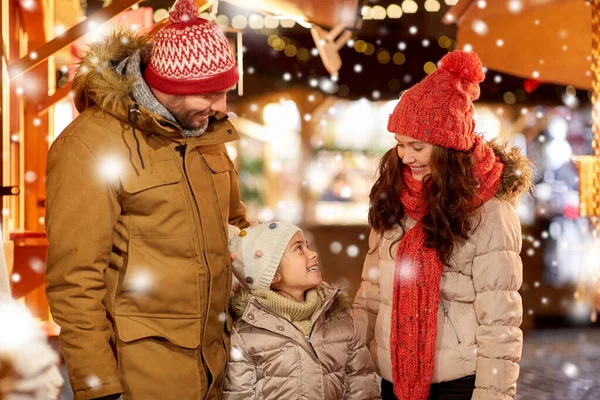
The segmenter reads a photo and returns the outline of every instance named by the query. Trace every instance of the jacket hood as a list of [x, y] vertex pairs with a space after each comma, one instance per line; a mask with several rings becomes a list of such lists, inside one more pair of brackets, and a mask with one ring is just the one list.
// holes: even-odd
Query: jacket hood
[[152, 45], [148, 35], [137, 35], [129, 31], [121, 30], [111, 31], [105, 38], [90, 45], [83, 56], [73, 82], [74, 100], [77, 110], [81, 112], [95, 105], [115, 116], [127, 119], [127, 111], [132, 103], [131, 93], [134, 80], [118, 73], [115, 69], [119, 64], [138, 50], [140, 50], [142, 63], [149, 61]]
[[500, 185], [496, 197], [507, 201], [515, 205], [523, 194], [529, 192], [533, 186], [532, 173], [532, 163], [528, 158], [522, 155], [518, 147], [514, 146], [510, 147], [507, 143], [501, 143], [495, 139], [486, 143], [490, 147], [505, 166], [501, 179]]
[[[336, 284], [334, 285], [323, 283], [320, 287], [323, 291], [325, 295], [325, 299], [324, 304], [331, 303], [325, 310], [328, 317], [352, 308], [353, 302], [341, 285]], [[239, 284], [232, 289], [232, 295], [229, 304], [229, 310], [234, 320], [241, 318], [250, 302], [256, 298], [251, 294], [249, 289]], [[335, 296], [332, 302], [328, 302], [328, 298]]]

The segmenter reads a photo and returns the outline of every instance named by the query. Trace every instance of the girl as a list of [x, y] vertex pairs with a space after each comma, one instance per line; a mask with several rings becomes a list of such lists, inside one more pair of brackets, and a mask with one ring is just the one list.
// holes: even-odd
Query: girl
[[230, 250], [233, 254], [233, 269], [237, 279], [245, 285], [235, 288], [230, 308], [235, 321], [231, 337], [231, 356], [224, 388], [224, 400], [244, 399], [278, 400], [285, 399], [338, 400], [345, 399], [368, 400], [381, 398], [373, 363], [365, 346], [360, 343], [349, 309], [351, 302], [342, 291], [322, 282], [317, 253], [310, 249], [300, 229], [290, 223], [274, 222], [270, 224], [256, 225], [240, 232], [236, 227], [230, 227]]
[[455, 51], [446, 55], [435, 72], [404, 93], [389, 119], [388, 130], [396, 135], [397, 146], [386, 153], [380, 162], [378, 178], [370, 193], [370, 250], [364, 264], [362, 284], [355, 301], [356, 327], [371, 346], [371, 352], [382, 381], [382, 399], [420, 400], [445, 399], [508, 400], [515, 396], [522, 345], [522, 305], [518, 290], [522, 282], [521, 243], [521, 228], [514, 206], [521, 194], [531, 187], [529, 163], [516, 148], [510, 149], [492, 142], [486, 143], [474, 133], [473, 102], [479, 97], [479, 84], [484, 78], [481, 61], [474, 52]]

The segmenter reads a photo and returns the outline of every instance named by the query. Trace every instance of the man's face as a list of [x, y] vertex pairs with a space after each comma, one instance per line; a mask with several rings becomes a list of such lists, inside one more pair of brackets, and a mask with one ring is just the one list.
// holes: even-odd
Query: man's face
[[186, 95], [188, 96], [166, 94], [156, 90], [152, 89], [155, 96], [162, 105], [169, 111], [184, 130], [190, 130], [204, 132], [208, 126], [208, 118], [217, 112], [226, 112], [226, 95], [229, 90], [211, 93], [196, 95]]

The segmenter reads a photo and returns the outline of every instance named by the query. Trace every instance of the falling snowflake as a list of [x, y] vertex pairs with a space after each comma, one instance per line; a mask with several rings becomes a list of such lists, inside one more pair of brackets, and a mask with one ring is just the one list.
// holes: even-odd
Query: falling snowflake
[[475, 19], [472, 24], [472, 28], [478, 35], [482, 36], [486, 35], [489, 31], [489, 29], [487, 25], [484, 21], [479, 19]]
[[142, 271], [137, 271], [133, 273], [130, 279], [129, 286], [131, 290], [142, 293], [147, 292], [152, 286], [153, 281], [152, 274], [147, 270], [140, 270]]
[[377, 280], [379, 277], [379, 268], [377, 267], [370, 267], [368, 271], [368, 275], [371, 280]]
[[562, 369], [563, 373], [568, 377], [571, 378], [575, 378], [579, 375], [579, 371], [578, 367], [574, 364], [570, 362], [567, 362], [563, 364]]
[[227, 314], [225, 312], [221, 312], [223, 313], [220, 313], [218, 317], [219, 321], [224, 322], [227, 320]]
[[405, 282], [412, 282], [415, 278], [414, 263], [410, 260], [405, 257], [399, 260], [399, 264], [397, 268], [397, 272], [399, 279]]
[[539, 281], [535, 281], [534, 283], [534, 287], [536, 287], [536, 288], [540, 287], [540, 283]]
[[240, 361], [243, 359], [243, 355], [241, 351], [235, 346], [233, 346], [231, 347], [230, 356], [231, 360], [236, 361]]
[[531, 257], [532, 256], [536, 253], [535, 252], [533, 248], [532, 250], [531, 248], [527, 250], [527, 255]]
[[24, 175], [25, 182], [30, 183], [31, 183], [35, 182], [37, 178], [37, 174], [33, 171], [27, 171]]
[[11, 276], [11, 281], [15, 283], [17, 283], [21, 281], [21, 275], [18, 273], [13, 273]]
[[360, 234], [359, 237], [360, 240], [364, 240], [366, 237], [367, 236], [363, 233], [364, 234]]
[[292, 77], [290, 73], [288, 72], [286, 72], [285, 74], [284, 72], [283, 79], [286, 81], [290, 81]]
[[98, 376], [94, 375], [91, 375], [86, 378], [86, 382], [89, 388], [96, 388], [101, 386], [102, 385], [102, 381], [101, 380]]
[[359, 252], [359, 248], [355, 245], [349, 245], [346, 251], [348, 256], [354, 258], [358, 256]]
[[105, 178], [110, 180], [117, 179], [120, 171], [121, 171], [122, 165], [120, 161], [117, 157], [113, 156], [107, 156], [101, 160], [99, 166], [100, 174]]
[[342, 244], [339, 242], [335, 241], [331, 243], [330, 247], [330, 251], [335, 254], [337, 254], [341, 252], [343, 248]]
[[362, 65], [358, 64], [357, 63], [354, 67], [354, 72], [358, 73], [362, 72], [363, 68], [362, 69]]
[[45, 268], [45, 266], [44, 262], [40, 259], [36, 257], [34, 257], [30, 259], [29, 263], [29, 267], [35, 272], [39, 274], [43, 273]]
[[547, 305], [549, 303], [549, 299], [546, 297], [542, 297], [541, 299], [541, 303], [545, 305]]
[[512, 13], [518, 13], [522, 10], [523, 6], [522, 2], [519, 0], [510, 0], [508, 3], [508, 10]]
[[500, 75], [496, 75], [494, 78], [494, 82], [499, 84], [500, 83], [502, 82], [502, 77]]

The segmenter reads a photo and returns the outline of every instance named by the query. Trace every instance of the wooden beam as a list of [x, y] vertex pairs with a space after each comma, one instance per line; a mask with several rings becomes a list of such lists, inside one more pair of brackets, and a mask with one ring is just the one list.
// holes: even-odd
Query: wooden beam
[[39, 101], [36, 107], [38, 115], [42, 115], [46, 114], [48, 109], [59, 101], [66, 97], [70, 94], [72, 87], [71, 83], [59, 88], [51, 95]]
[[107, 7], [100, 10], [84, 21], [72, 27], [63, 34], [44, 44], [24, 57], [9, 64], [8, 71], [11, 80], [36, 66], [58, 51], [86, 34], [90, 32], [90, 22], [101, 25], [107, 22], [112, 18], [136, 4], [142, 0], [117, 0]]

